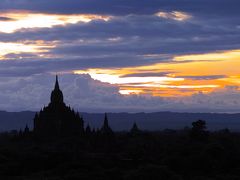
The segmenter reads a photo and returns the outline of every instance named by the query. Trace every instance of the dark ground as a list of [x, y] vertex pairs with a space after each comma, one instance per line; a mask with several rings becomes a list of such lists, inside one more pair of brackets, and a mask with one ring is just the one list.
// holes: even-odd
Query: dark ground
[[124, 179], [129, 180], [135, 179], [144, 180], [216, 180], [240, 180], [240, 133], [232, 133], [227, 130], [223, 130], [210, 133], [201, 128], [197, 129], [192, 129], [176, 130], [169, 130], [154, 132], [119, 132], [112, 135], [103, 135], [99, 133], [92, 133], [80, 137], [50, 138], [42, 140], [36, 138], [30, 133], [26, 135], [19, 135], [14, 132], [1, 134], [0, 139], [0, 179], [7, 180], [67, 180], [88, 179], [105, 180], [109, 179], [114, 180], [120, 180]]

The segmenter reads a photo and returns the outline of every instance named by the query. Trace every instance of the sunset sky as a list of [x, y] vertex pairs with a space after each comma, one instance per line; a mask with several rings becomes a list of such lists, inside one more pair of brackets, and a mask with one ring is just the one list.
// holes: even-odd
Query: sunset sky
[[163, 111], [212, 112], [240, 112], [240, 21], [239, 0], [132, 0], [126, 1], [116, 0], [0, 0], [0, 110], [14, 111], [31, 110], [38, 110], [49, 102], [49, 96], [53, 86], [55, 73], [59, 75], [60, 85], [65, 96], [65, 102], [81, 111], [98, 112], [109, 111], [144, 112]]

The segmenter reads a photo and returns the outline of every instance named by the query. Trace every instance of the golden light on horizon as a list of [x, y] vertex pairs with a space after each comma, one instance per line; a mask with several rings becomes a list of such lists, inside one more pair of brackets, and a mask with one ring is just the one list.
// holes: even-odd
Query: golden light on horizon
[[[234, 86], [240, 84], [240, 50], [236, 50], [222, 51], [205, 54], [187, 55], [177, 56], [173, 57], [173, 61], [166, 62], [141, 66], [113, 69], [90, 69], [78, 71], [79, 70], [74, 71], [75, 74], [89, 74], [92, 78], [100, 81], [118, 85], [120, 89], [120, 93], [125, 95], [138, 94], [150, 94], [156, 96], [170, 97], [175, 96], [188, 96], [197, 93], [210, 93], [215, 90], [223, 88], [226, 86]], [[159, 75], [151, 76], [152, 73], [158, 74], [165, 73], [167, 75]], [[144, 75], [140, 76], [142, 72]]]
[[4, 17], [8, 20], [0, 20], [0, 32], [8, 33], [12, 33], [18, 30], [25, 28], [50, 28], [54, 26], [61, 25], [71, 24], [75, 24], [79, 22], [85, 23], [89, 22], [93, 20], [101, 20], [108, 21], [111, 17], [109, 16], [93, 14], [75, 14], [71, 15], [53, 14], [46, 14], [38, 13], [23, 11], [18, 11], [14, 12], [4, 12], [0, 13], [0, 17]]
[[[171, 82], [178, 81], [182, 81], [185, 79], [183, 78], [163, 77], [120, 77], [120, 75], [106, 74], [102, 73], [94, 72], [94, 69], [91, 69], [87, 74], [89, 74], [93, 79], [108, 83], [113, 84], [122, 84], [139, 83], [153, 83], [168, 84]], [[76, 71], [78, 70], [74, 71], [74, 74], [85, 74], [87, 73], [84, 71]]]
[[126, 90], [123, 89], [118, 91], [120, 92], [119, 93], [123, 95], [128, 95], [135, 94], [139, 94], [143, 92], [144, 91], [140, 90], [135, 89], [137, 90], [131, 89], [133, 90], [124, 89]]

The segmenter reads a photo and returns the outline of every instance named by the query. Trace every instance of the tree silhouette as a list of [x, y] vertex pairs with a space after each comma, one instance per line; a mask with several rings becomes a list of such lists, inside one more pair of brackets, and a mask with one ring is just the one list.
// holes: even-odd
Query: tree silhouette
[[199, 120], [192, 123], [192, 128], [190, 132], [190, 136], [192, 140], [197, 141], [203, 141], [207, 140], [208, 136], [208, 132], [206, 130], [206, 122], [203, 120]]

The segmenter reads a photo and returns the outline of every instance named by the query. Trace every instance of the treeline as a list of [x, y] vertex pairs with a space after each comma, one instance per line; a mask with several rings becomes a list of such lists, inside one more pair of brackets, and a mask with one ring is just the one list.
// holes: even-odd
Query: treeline
[[214, 132], [207, 131], [207, 126], [206, 122], [202, 120], [198, 120], [192, 123], [192, 126], [179, 130], [175, 130], [167, 129], [163, 131], [152, 132], [141, 130], [135, 122], [129, 132], [114, 132], [109, 125], [106, 115], [101, 129], [93, 129], [87, 125], [85, 129], [85, 133], [80, 136], [42, 139], [36, 138], [32, 132], [27, 127], [23, 130], [19, 132], [5, 133], [0, 136], [0, 178], [5, 179], [40, 180], [44, 179], [57, 180], [86, 179], [91, 179], [104, 180], [108, 179], [115, 180], [130, 180], [134, 179], [145, 180], [156, 180], [160, 179], [167, 180], [234, 180], [240, 179], [240, 134], [231, 132], [227, 129]]

